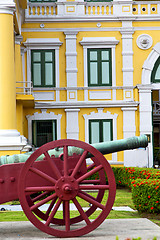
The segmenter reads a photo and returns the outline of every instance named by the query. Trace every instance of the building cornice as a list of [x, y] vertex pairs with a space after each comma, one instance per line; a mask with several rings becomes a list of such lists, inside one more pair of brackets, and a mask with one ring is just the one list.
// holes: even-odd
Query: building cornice
[[60, 108], [64, 109], [71, 108], [69, 109], [80, 108], [95, 108], [93, 107], [100, 108], [119, 107], [137, 107], [139, 104], [139, 102], [131, 101], [106, 101], [108, 102], [101, 101], [87, 102], [81, 101], [83, 102], [78, 101], [80, 102], [35, 102], [35, 107], [36, 109], [40, 108], [41, 109], [46, 108]]

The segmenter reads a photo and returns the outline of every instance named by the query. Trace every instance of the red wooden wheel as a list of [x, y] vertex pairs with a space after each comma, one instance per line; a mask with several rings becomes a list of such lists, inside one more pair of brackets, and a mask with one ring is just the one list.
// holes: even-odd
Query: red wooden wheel
[[[109, 164], [101, 153], [90, 145], [77, 140], [59, 140], [45, 144], [33, 153], [24, 165], [20, 174], [19, 183], [19, 197], [23, 210], [30, 221], [38, 228], [42, 231], [54, 236], [63, 237], [71, 237], [80, 236], [88, 233], [98, 227], [105, 219], [112, 208], [114, 202], [116, 190], [116, 186], [113, 172]], [[63, 148], [63, 159], [50, 156], [49, 151], [55, 148]], [[74, 146], [83, 149], [82, 155], [73, 154], [71, 157], [69, 153], [69, 146]], [[91, 163], [88, 167], [86, 159], [89, 152], [93, 156], [90, 160]], [[46, 212], [40, 209], [45, 203], [49, 204]], [[91, 217], [97, 211], [97, 216], [92, 222]], [[42, 155], [44, 159], [40, 161], [36, 159]], [[108, 182], [106, 185], [106, 177], [107, 176]], [[74, 207], [75, 211], [72, 211], [72, 207]], [[86, 204], [88, 207], [86, 210]]]

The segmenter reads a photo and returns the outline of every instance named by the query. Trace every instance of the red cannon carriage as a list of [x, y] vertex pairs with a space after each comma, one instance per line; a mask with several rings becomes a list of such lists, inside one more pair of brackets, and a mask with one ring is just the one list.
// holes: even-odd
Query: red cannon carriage
[[[24, 212], [28, 218], [37, 228], [46, 233], [54, 236], [63, 237], [71, 237], [80, 236], [88, 233], [96, 228], [106, 219], [112, 208], [115, 199], [116, 189], [114, 174], [109, 164], [103, 154], [111, 153], [128, 149], [132, 149], [142, 147], [147, 147], [148, 143], [146, 135], [130, 138], [124, 140], [120, 140], [90, 145], [77, 140], [59, 140], [48, 143], [44, 145], [31, 154], [27, 161], [21, 162], [26, 157], [22, 154], [11, 157], [13, 163], [0, 165], [0, 204], [14, 200], [19, 199]], [[47, 211], [42, 211], [40, 207], [47, 203]], [[75, 211], [70, 211], [74, 207]], [[8, 162], [6, 156], [6, 163]], [[94, 213], [97, 215], [93, 217]]]

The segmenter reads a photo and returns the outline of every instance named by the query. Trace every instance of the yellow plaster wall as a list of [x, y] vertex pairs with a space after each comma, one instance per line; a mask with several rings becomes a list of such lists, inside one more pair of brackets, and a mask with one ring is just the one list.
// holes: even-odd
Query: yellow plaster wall
[[16, 106], [16, 110], [17, 122], [17, 127], [18, 133], [19, 131], [22, 136], [23, 134], [23, 129], [24, 121], [23, 108], [23, 104], [19, 101], [18, 101]]
[[9, 156], [16, 154], [20, 154], [20, 151], [16, 150], [18, 151], [12, 151], [8, 150], [6, 151], [2, 150], [4, 151], [0, 151], [0, 156], [11, 155]]

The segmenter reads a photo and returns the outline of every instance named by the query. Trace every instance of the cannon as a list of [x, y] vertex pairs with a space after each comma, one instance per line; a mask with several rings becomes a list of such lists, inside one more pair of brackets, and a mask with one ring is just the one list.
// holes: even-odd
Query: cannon
[[[23, 210], [29, 220], [39, 229], [44, 232], [53, 236], [62, 237], [77, 237], [88, 233], [97, 228], [106, 218], [110, 212], [114, 203], [116, 191], [116, 185], [114, 175], [111, 166], [103, 155], [115, 152], [143, 147], [144, 148], [148, 146], [147, 136], [143, 135], [142, 136], [129, 138], [122, 140], [94, 144], [90, 145], [84, 142], [78, 140], [68, 139], [57, 140], [45, 144], [32, 153], [1, 157], [0, 160], [0, 204], [19, 199]], [[47, 207], [45, 211], [41, 208], [44, 204]]]

